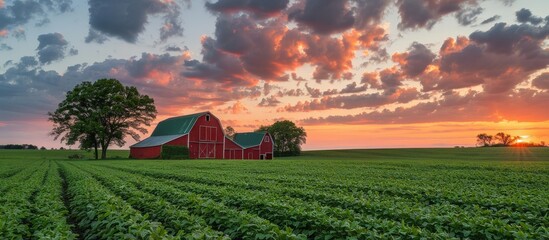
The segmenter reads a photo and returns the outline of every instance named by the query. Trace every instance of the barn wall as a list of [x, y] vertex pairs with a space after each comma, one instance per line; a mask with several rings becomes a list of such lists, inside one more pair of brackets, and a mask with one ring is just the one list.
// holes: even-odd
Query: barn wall
[[[189, 134], [189, 142], [190, 158], [211, 158], [221, 159], [223, 158], [224, 148], [223, 149], [224, 136], [223, 129], [219, 119], [212, 114], [209, 114], [211, 119], [207, 122], [206, 115], [208, 114], [203, 114], [205, 115], [199, 117], [196, 122]], [[202, 154], [206, 153], [206, 157]]]
[[161, 150], [161, 146], [156, 146], [152, 147], [134, 148], [130, 148], [130, 155], [132, 158], [141, 159], [151, 159], [160, 157]]
[[244, 159], [259, 159], [259, 146], [255, 146], [257, 147], [253, 147], [245, 149], [244, 150]]
[[272, 153], [273, 151], [273, 140], [271, 136], [267, 132], [263, 138], [263, 139], [260, 146], [260, 154]]
[[225, 146], [225, 159], [242, 159], [242, 152], [243, 154], [242, 148], [231, 140], [227, 138], [226, 137]]

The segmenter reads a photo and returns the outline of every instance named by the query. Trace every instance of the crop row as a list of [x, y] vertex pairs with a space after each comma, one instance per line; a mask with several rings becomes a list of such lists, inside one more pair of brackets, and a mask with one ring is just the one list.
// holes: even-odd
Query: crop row
[[76, 239], [77, 235], [71, 230], [71, 226], [67, 220], [68, 211], [63, 203], [62, 188], [62, 180], [59, 174], [58, 168], [56, 164], [51, 164], [51, 160], [50, 162], [47, 174], [40, 188], [32, 199], [34, 203], [32, 209], [33, 216], [32, 219], [32, 226], [31, 230], [33, 238], [44, 239]]
[[[446, 233], [450, 236], [464, 237], [485, 238], [493, 235], [506, 236], [511, 238], [521, 236], [538, 237], [548, 233], [542, 220], [528, 214], [496, 212], [506, 219], [494, 217], [492, 212], [479, 209], [475, 211], [466, 211], [455, 206], [446, 204], [438, 204], [425, 207], [418, 206], [408, 201], [400, 201], [393, 199], [380, 197], [376, 195], [362, 195], [368, 198], [357, 198], [344, 194], [340, 191], [319, 191], [315, 189], [310, 189], [305, 184], [300, 188], [287, 187], [249, 181], [244, 181], [237, 176], [226, 178], [218, 176], [214, 179], [195, 176], [200, 174], [195, 174], [194, 178], [187, 173], [162, 173], [158, 171], [140, 171], [128, 169], [124, 170], [166, 179], [175, 178], [182, 182], [190, 181], [217, 185], [216, 190], [226, 185], [232, 188], [239, 188], [238, 193], [242, 194], [243, 189], [255, 189], [260, 191], [264, 190], [278, 194], [276, 198], [280, 199], [284, 196], [296, 197], [309, 202], [316, 202], [333, 207], [353, 210], [356, 213], [401, 221], [433, 231]], [[529, 222], [539, 226], [534, 226], [522, 222]]]
[[[352, 178], [346, 177], [346, 181], [342, 183], [336, 176], [331, 179], [314, 179], [301, 176], [288, 175], [280, 176], [267, 175], [253, 176], [249, 174], [243, 174], [229, 173], [225, 174], [213, 171], [187, 171], [185, 171], [201, 177], [209, 181], [215, 181], [220, 178], [226, 178], [243, 177], [243, 182], [266, 182], [299, 188], [305, 186], [317, 191], [330, 192], [336, 190], [341, 190], [352, 193], [355, 197], [359, 198], [373, 193], [381, 195], [385, 195], [392, 198], [397, 197], [405, 198], [418, 203], [422, 203], [426, 205], [441, 204], [451, 204], [463, 209], [469, 209], [473, 211], [481, 210], [484, 212], [490, 211], [495, 212], [501, 211], [505, 214], [510, 213], [524, 213], [526, 221], [529, 215], [538, 218], [549, 214], [549, 200], [545, 197], [545, 192], [538, 186], [538, 192], [532, 191], [533, 192], [523, 193], [515, 189], [505, 190], [507, 189], [490, 188], [489, 186], [479, 187], [474, 191], [469, 185], [467, 188], [454, 186], [452, 187], [447, 186], [438, 188], [430, 187], [423, 187], [419, 184], [414, 184], [408, 181], [401, 181], [385, 177], [385, 179], [372, 177], [367, 178], [370, 181], [352, 181]], [[164, 172], [175, 172], [172, 170], [167, 170]]]
[[151, 221], [120, 198], [110, 192], [92, 177], [84, 172], [74, 167], [67, 164], [60, 164], [62, 176], [66, 179], [70, 210], [72, 216], [76, 219], [78, 223], [77, 227], [81, 233], [84, 239], [170, 239], [175, 237], [168, 234], [164, 228], [160, 223]]
[[[377, 238], [384, 237], [413, 238], [417, 237], [440, 238], [446, 238], [450, 236], [433, 234], [419, 228], [408, 226], [400, 222], [380, 219], [370, 216], [366, 216], [349, 211], [337, 208], [323, 207], [314, 202], [305, 202], [300, 200], [259, 191], [251, 191], [244, 189], [234, 189], [218, 186], [210, 186], [201, 184], [179, 181], [171, 181], [137, 175], [146, 182], [166, 186], [174, 186], [173, 191], [185, 191], [198, 193], [202, 196], [221, 202], [228, 206], [245, 210], [263, 217], [278, 225], [292, 228], [296, 233], [305, 234], [309, 238], [327, 238], [340, 237]], [[129, 174], [124, 174], [124, 179], [130, 179]], [[149, 190], [157, 193], [154, 186]], [[124, 173], [112, 173], [118, 175]]]
[[[129, 187], [132, 195], [147, 196], [151, 201], [162, 202], [163, 198], [181, 210], [187, 211], [195, 216], [202, 218], [204, 222], [221, 231], [231, 238], [236, 239], [301, 239], [305, 237], [294, 235], [290, 229], [282, 229], [266, 220], [251, 214], [230, 208], [224, 205], [193, 193], [182, 192], [170, 186], [156, 183], [155, 181], [145, 180], [142, 178], [120, 172], [114, 172], [108, 169], [99, 169], [92, 172], [108, 186], [114, 189], [118, 188], [115, 183], [123, 184], [120, 180], [116, 180], [112, 177], [107, 177], [103, 174], [110, 176], [117, 176], [135, 185], [134, 187]], [[149, 194], [141, 192], [137, 189], [142, 189]], [[155, 198], [152, 196], [160, 196], [161, 198]], [[153, 211], [151, 207], [148, 211]]]
[[32, 209], [32, 199], [42, 183], [46, 173], [46, 169], [41, 169], [37, 166], [29, 168], [14, 176], [7, 179], [3, 179], [4, 192], [0, 196], [0, 236], [9, 239], [18, 239], [29, 238], [31, 235], [31, 230], [28, 225], [31, 225]]

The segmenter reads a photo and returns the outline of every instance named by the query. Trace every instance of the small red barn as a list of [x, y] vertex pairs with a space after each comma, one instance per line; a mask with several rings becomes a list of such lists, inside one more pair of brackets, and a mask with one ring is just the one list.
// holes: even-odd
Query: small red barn
[[201, 158], [224, 159], [272, 159], [274, 146], [272, 137], [269, 133], [263, 132], [240, 133], [236, 134], [234, 140], [227, 138], [224, 133], [220, 120], [208, 111], [194, 114], [170, 118], [164, 120], [159, 123], [153, 132], [150, 137], [130, 146], [130, 156], [137, 159], [150, 158], [160, 158], [163, 146], [185, 146], [189, 148], [189, 157], [193, 159]]
[[[247, 133], [238, 133], [234, 135], [234, 140], [227, 139], [225, 152], [226, 158], [234, 159], [235, 158], [240, 159], [239, 156], [243, 159], [273, 159], [274, 146], [272, 137], [269, 133], [265, 132], [249, 132]], [[240, 154], [231, 149], [236, 149], [234, 145], [239, 146], [241, 150]], [[227, 142], [231, 142], [228, 145]]]

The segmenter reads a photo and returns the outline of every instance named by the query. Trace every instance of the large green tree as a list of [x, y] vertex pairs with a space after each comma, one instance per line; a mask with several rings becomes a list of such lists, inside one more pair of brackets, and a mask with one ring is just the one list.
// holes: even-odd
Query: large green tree
[[275, 145], [274, 150], [275, 156], [295, 156], [300, 155], [301, 151], [301, 145], [306, 143], [306, 139], [307, 135], [304, 128], [296, 126], [296, 124], [291, 121], [287, 120], [277, 121], [273, 125], [267, 126], [262, 126], [255, 131], [264, 131], [268, 132], [273, 136]]
[[146, 95], [141, 95], [135, 87], [124, 86], [117, 79], [100, 79], [94, 82], [84, 82], [78, 85], [71, 91], [67, 92], [66, 97], [58, 106], [55, 112], [48, 112], [49, 120], [55, 124], [50, 134], [55, 140], [59, 139], [69, 145], [73, 145], [78, 141], [81, 149], [95, 149], [95, 159], [98, 159], [98, 149], [101, 148], [101, 158], [105, 160], [108, 147], [112, 145], [122, 146], [126, 143], [125, 138], [129, 134], [135, 141], [140, 139], [139, 133], [146, 134], [147, 130], [143, 126], [149, 126], [156, 117], [156, 110], [153, 99]]

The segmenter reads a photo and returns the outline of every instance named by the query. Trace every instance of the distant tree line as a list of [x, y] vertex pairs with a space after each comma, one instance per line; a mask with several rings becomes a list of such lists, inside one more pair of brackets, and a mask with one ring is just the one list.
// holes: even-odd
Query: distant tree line
[[38, 149], [38, 147], [34, 145], [30, 144], [8, 144], [6, 145], [0, 145], [0, 149]]
[[483, 133], [477, 135], [477, 146], [484, 147], [505, 147], [510, 146], [533, 147], [542, 147], [546, 146], [545, 142], [541, 141], [540, 143], [526, 142], [518, 142], [522, 138], [519, 136], [513, 136], [504, 132], [500, 132], [494, 135]]

